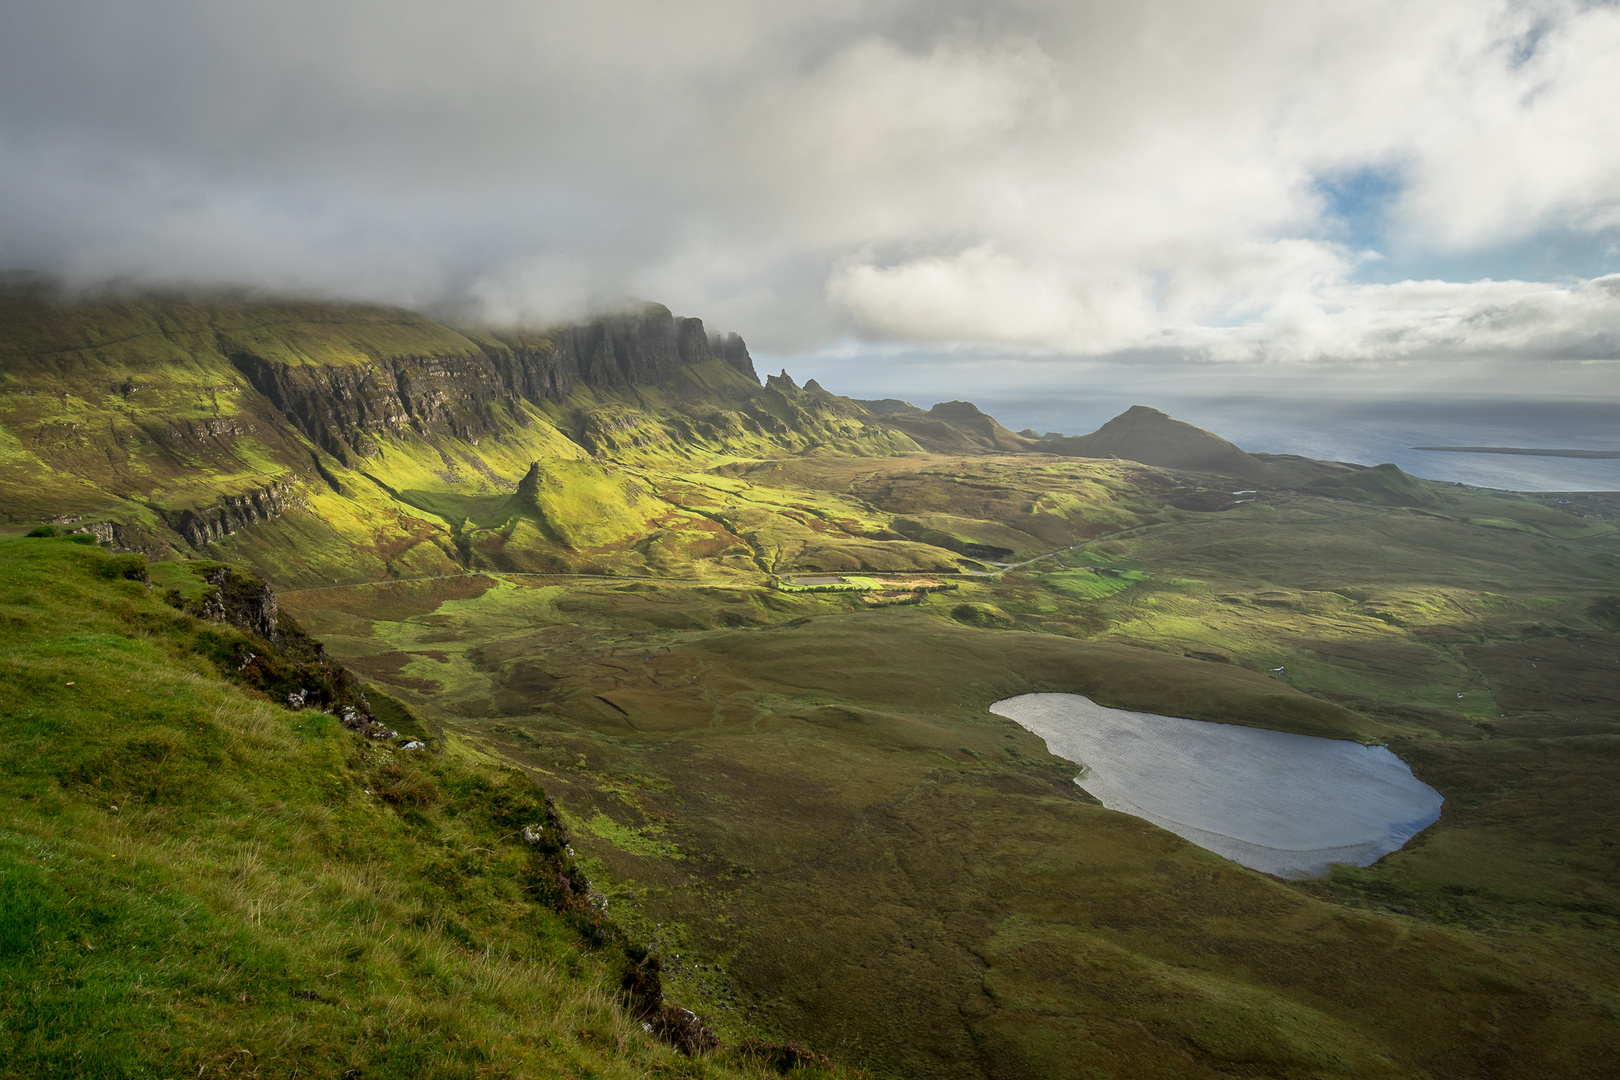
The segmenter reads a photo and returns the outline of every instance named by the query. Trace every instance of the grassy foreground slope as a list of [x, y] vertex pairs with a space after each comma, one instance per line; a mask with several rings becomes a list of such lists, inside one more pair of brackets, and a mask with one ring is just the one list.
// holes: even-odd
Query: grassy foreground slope
[[438, 754], [362, 739], [322, 712], [283, 709], [223, 678], [213, 658], [244, 642], [242, 633], [173, 609], [139, 577], [141, 563], [66, 540], [0, 541], [0, 955], [0, 1075], [21, 1077], [220, 1076], [506, 1077], [757, 1076], [768, 1070], [746, 1059], [687, 1058], [654, 1040], [622, 1003], [623, 952], [582, 938], [579, 925], [540, 900], [535, 857], [520, 835], [524, 825], [547, 820], [541, 793], [525, 776], [470, 755], [453, 740]]

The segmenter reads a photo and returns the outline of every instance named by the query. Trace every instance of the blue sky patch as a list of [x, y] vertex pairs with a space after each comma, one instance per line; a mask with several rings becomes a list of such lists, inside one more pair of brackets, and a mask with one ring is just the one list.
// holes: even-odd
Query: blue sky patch
[[1384, 283], [1406, 280], [1476, 281], [1481, 279], [1562, 282], [1583, 280], [1620, 272], [1620, 229], [1586, 232], [1550, 226], [1520, 239], [1465, 251], [1441, 251], [1405, 248], [1395, 242], [1381, 251], [1387, 258], [1364, 264], [1355, 276], [1358, 281]]
[[1374, 166], [1323, 175], [1315, 179], [1314, 188], [1326, 204], [1324, 217], [1333, 238], [1360, 250], [1384, 248], [1388, 212], [1401, 195], [1405, 185], [1399, 169], [1391, 166]]

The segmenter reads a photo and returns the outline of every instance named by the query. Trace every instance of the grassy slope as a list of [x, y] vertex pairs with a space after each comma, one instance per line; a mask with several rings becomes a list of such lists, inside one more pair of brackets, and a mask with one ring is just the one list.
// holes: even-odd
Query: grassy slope
[[[1, 419], [11, 438], [0, 449], [0, 477], [23, 498], [12, 500], [6, 512], [18, 521], [35, 508], [84, 513], [120, 508], [152, 521], [118, 500], [156, 496], [177, 504], [209, 502], [230, 488], [282, 477], [309, 460], [308, 449], [269, 413], [225, 357], [240, 348], [292, 363], [353, 366], [381, 354], [471, 353], [475, 343], [410, 312], [367, 307], [251, 302], [233, 298], [112, 301], [67, 307], [15, 292], [0, 293], [0, 389], [5, 390]], [[197, 426], [224, 419], [243, 429], [227, 441], [191, 435]]]
[[455, 744], [442, 756], [406, 753], [358, 739], [325, 714], [279, 709], [225, 682], [203, 656], [209, 638], [234, 634], [166, 607], [143, 583], [117, 577], [118, 561], [62, 539], [0, 542], [0, 695], [4, 734], [0, 797], [6, 828], [0, 835], [0, 1076], [230, 1075], [515, 1076], [759, 1075], [753, 1067], [687, 1060], [654, 1042], [620, 1006], [611, 951], [589, 949], [563, 919], [530, 898], [530, 855], [515, 833], [544, 815], [539, 792], [520, 774], [480, 761]]

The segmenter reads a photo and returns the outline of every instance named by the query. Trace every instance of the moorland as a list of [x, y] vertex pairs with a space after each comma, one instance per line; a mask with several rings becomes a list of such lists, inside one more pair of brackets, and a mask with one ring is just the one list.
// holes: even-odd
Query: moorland
[[[0, 490], [3, 494], [6, 771], [4, 1035], [11, 1072], [185, 1069], [276, 1076], [342, 1065], [364, 1075], [725, 1075], [780, 1068], [920, 1077], [1608, 1076], [1619, 1067], [1616, 847], [1620, 758], [1620, 495], [1512, 494], [1419, 480], [1398, 470], [1251, 453], [1144, 406], [1078, 438], [1013, 433], [968, 403], [860, 402], [781, 374], [759, 381], [744, 343], [654, 305], [547, 332], [454, 328], [396, 309], [212, 295], [64, 300], [25, 286], [0, 298]], [[1250, 871], [1091, 800], [1041, 742], [986, 706], [1028, 691], [1076, 692], [1113, 707], [1386, 744], [1447, 799], [1440, 821], [1374, 865], [1291, 882]], [[649, 950], [671, 1000], [702, 1014], [725, 1051], [681, 1054], [641, 1027]], [[229, 583], [264, 580], [274, 612], [233, 618]], [[345, 708], [375, 717], [377, 740], [342, 723]], [[325, 695], [288, 702], [320, 669]], [[529, 844], [531, 823], [568, 842]]]

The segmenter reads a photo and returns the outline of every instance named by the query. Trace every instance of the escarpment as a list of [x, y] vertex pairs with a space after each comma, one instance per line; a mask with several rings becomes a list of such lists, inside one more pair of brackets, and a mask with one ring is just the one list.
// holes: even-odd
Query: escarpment
[[[162, 556], [197, 554], [236, 558], [299, 584], [451, 572], [474, 559], [471, 537], [505, 559], [509, 548], [593, 550], [657, 532], [643, 515], [631, 515], [599, 543], [534, 513], [503, 520], [520, 534], [514, 543], [487, 521], [531, 462], [591, 461], [640, 468], [676, 461], [698, 464], [714, 454], [905, 453], [919, 448], [847, 399], [780, 377], [763, 386], [742, 337], [710, 334], [703, 323], [654, 304], [543, 331], [448, 326], [411, 312], [374, 306], [246, 300], [228, 295], [107, 298], [72, 304], [0, 290], [0, 494], [0, 521], [27, 523], [74, 519], [110, 546]], [[617, 506], [617, 484], [591, 473], [580, 482]], [[594, 504], [560, 511], [560, 521], [596, 514]], [[647, 539], [648, 559], [669, 561], [657, 544]]]
[[449, 436], [473, 443], [497, 429], [502, 415], [520, 414], [523, 404], [561, 403], [577, 384], [594, 389], [663, 385], [686, 368], [718, 359], [757, 382], [745, 343], [734, 333], [712, 343], [699, 318], [676, 318], [661, 305], [648, 305], [637, 313], [601, 317], [522, 345], [480, 341], [476, 350], [462, 355], [397, 356], [346, 367], [292, 363], [243, 351], [230, 355], [231, 364], [311, 441], [345, 464], [374, 452], [373, 436], [411, 431], [423, 436]]

